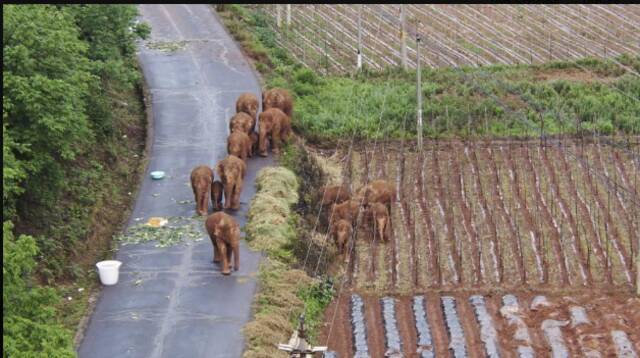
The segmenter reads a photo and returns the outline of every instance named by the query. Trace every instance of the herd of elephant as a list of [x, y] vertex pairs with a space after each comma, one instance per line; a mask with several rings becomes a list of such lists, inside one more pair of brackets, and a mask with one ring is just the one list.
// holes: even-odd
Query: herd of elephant
[[240, 209], [240, 197], [247, 168], [246, 159], [256, 154], [266, 157], [269, 144], [273, 153], [279, 153], [282, 140], [287, 141], [291, 134], [291, 118], [293, 106], [293, 99], [286, 89], [274, 88], [262, 93], [262, 111], [258, 117], [258, 133], [254, 132], [259, 104], [256, 96], [252, 93], [242, 93], [236, 101], [236, 113], [230, 120], [230, 133], [227, 139], [228, 156], [216, 164], [215, 169], [221, 180], [215, 180], [214, 170], [207, 165], [199, 165], [191, 171], [191, 184], [195, 198], [196, 212], [203, 217], [209, 213], [209, 196], [211, 199], [214, 213], [208, 216], [204, 224], [213, 245], [213, 263], [222, 263], [222, 274], [229, 275], [232, 256], [234, 270], [239, 270], [239, 251], [240, 227], [235, 219], [221, 209], [236, 210]]
[[371, 229], [373, 240], [378, 238], [387, 243], [389, 238], [388, 233], [391, 229], [391, 206], [396, 200], [396, 189], [386, 180], [378, 179], [370, 182], [356, 191], [355, 195], [351, 195], [349, 187], [345, 185], [327, 186], [321, 192], [319, 200], [323, 208], [331, 207], [329, 219], [330, 234], [335, 242], [339, 255], [344, 255], [353, 231], [353, 227], [360, 212], [364, 214], [361, 222], [364, 227]]

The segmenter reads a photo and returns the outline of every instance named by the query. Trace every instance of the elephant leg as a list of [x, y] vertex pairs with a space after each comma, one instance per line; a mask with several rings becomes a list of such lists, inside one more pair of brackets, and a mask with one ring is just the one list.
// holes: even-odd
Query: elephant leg
[[200, 197], [199, 210], [200, 215], [204, 216], [207, 214], [208, 210], [208, 206], [207, 197], [205, 194], [206, 193], [200, 193]]
[[230, 274], [229, 265], [229, 261], [227, 255], [227, 249], [226, 244], [223, 240], [219, 239], [217, 239], [217, 244], [222, 260], [222, 274], [224, 275], [228, 275]]
[[272, 145], [272, 152], [276, 154], [280, 154], [281, 139], [280, 137], [281, 131], [279, 126], [273, 128], [272, 135], [273, 140]]
[[239, 271], [240, 264], [239, 253], [239, 241], [236, 241], [233, 245], [232, 247], [234, 256], [234, 269], [235, 271]]
[[224, 209], [228, 209], [231, 208], [232, 203], [233, 199], [232, 192], [233, 194], [233, 185], [230, 183], [225, 184], [227, 185], [223, 185], [224, 187]]
[[240, 207], [240, 197], [242, 189], [243, 184], [241, 180], [239, 180], [236, 184], [234, 190], [234, 204], [233, 208], [235, 209], [239, 209]]
[[[214, 255], [213, 262], [215, 263], [219, 263], [220, 261], [220, 252], [218, 247], [217, 244], [214, 244]], [[217, 239], [213, 241], [216, 241], [217, 243]]]
[[227, 261], [229, 264], [229, 266], [231, 266], [233, 251], [232, 245], [225, 243], [225, 244], [227, 251], [226, 255]]

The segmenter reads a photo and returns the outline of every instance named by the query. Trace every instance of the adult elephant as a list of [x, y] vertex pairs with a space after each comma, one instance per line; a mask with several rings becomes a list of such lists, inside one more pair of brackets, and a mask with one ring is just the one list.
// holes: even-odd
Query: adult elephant
[[280, 151], [281, 140], [287, 141], [291, 133], [291, 126], [290, 119], [284, 112], [277, 108], [270, 108], [259, 114], [259, 155], [265, 157], [267, 156], [267, 142], [270, 136], [272, 151], [277, 155]]
[[195, 197], [196, 209], [197, 213], [202, 216], [207, 215], [208, 211], [209, 197], [210, 189], [214, 176], [213, 170], [209, 167], [205, 165], [199, 165], [193, 169], [190, 176], [191, 180], [191, 186]]
[[271, 108], [278, 108], [284, 112], [288, 117], [292, 117], [293, 102], [293, 98], [287, 90], [280, 88], [274, 88], [262, 93], [262, 110], [264, 111]]
[[371, 182], [367, 185], [361, 188], [358, 194], [358, 198], [363, 200], [362, 201], [363, 206], [367, 206], [371, 203], [379, 202], [386, 205], [390, 213], [391, 209], [391, 203], [396, 202], [396, 191], [394, 186], [385, 180], [378, 179]]
[[257, 98], [254, 94], [249, 92], [241, 93], [236, 102], [236, 113], [245, 113], [249, 115], [251, 119], [251, 126], [250, 128], [251, 132], [254, 130], [257, 116], [259, 103]]
[[244, 161], [236, 156], [230, 155], [216, 164], [216, 170], [220, 176], [224, 189], [224, 209], [229, 209], [238, 210], [240, 207], [240, 194], [242, 190], [243, 182], [246, 172], [246, 165]]
[[231, 261], [233, 253], [234, 268], [235, 272], [239, 270], [239, 251], [240, 229], [239, 225], [233, 217], [223, 212], [217, 212], [210, 215], [205, 222], [205, 226], [211, 240], [214, 250], [213, 262], [218, 263], [222, 260], [222, 274], [227, 275], [231, 274], [230, 267]]
[[252, 145], [250, 137], [245, 133], [239, 130], [236, 130], [228, 136], [228, 141], [227, 146], [228, 154], [236, 156], [244, 160], [248, 159], [246, 157], [251, 157], [251, 153]]

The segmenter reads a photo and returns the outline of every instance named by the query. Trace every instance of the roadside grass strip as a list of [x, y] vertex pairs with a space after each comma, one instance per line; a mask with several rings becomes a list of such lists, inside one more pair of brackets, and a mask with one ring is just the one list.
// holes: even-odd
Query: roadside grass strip
[[464, 333], [463, 329], [460, 323], [456, 308], [455, 298], [448, 296], [442, 296], [441, 299], [446, 325], [450, 338], [450, 344], [449, 349], [455, 358], [461, 358], [467, 357], [467, 352]]
[[413, 309], [418, 335], [418, 343], [417, 353], [419, 353], [421, 358], [433, 358], [434, 356], [432, 339], [429, 325], [427, 321], [426, 312], [424, 306], [424, 296], [414, 296], [413, 301]]
[[483, 297], [479, 295], [472, 295], [469, 300], [474, 307], [474, 312], [477, 320], [480, 325], [480, 337], [484, 344], [487, 357], [495, 358], [500, 357], [498, 345], [497, 333], [492, 320], [486, 308], [485, 302]]

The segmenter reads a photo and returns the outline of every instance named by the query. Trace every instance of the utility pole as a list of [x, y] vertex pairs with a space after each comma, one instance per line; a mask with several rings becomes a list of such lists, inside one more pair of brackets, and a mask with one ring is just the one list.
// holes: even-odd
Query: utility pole
[[315, 352], [327, 352], [327, 346], [311, 346], [306, 340], [306, 335], [304, 329], [304, 314], [302, 314], [299, 319], [299, 328], [293, 332], [288, 344], [278, 344], [277, 348], [282, 351], [288, 352], [292, 358], [313, 358]]
[[290, 27], [291, 23], [291, 4], [287, 4], [286, 7], [286, 23], [287, 29]]
[[417, 120], [418, 142], [418, 146], [421, 153], [423, 149], [422, 142], [423, 125], [422, 122], [422, 102], [421, 79], [420, 51], [421, 36], [419, 32], [419, 26], [416, 26], [416, 40], [417, 62], [417, 89], [418, 115]]
[[362, 46], [361, 25], [361, 14], [363, 5], [361, 4], [360, 3], [358, 10], [358, 16], [357, 23], [358, 29], [357, 60], [357, 70], [361, 69], [362, 65]]
[[276, 23], [278, 28], [281, 28], [282, 23], [281, 14], [281, 6], [280, 4], [276, 4]]
[[406, 32], [406, 22], [405, 5], [401, 3], [400, 7], [400, 11], [401, 33], [401, 58], [403, 69], [407, 71], [407, 55]]

